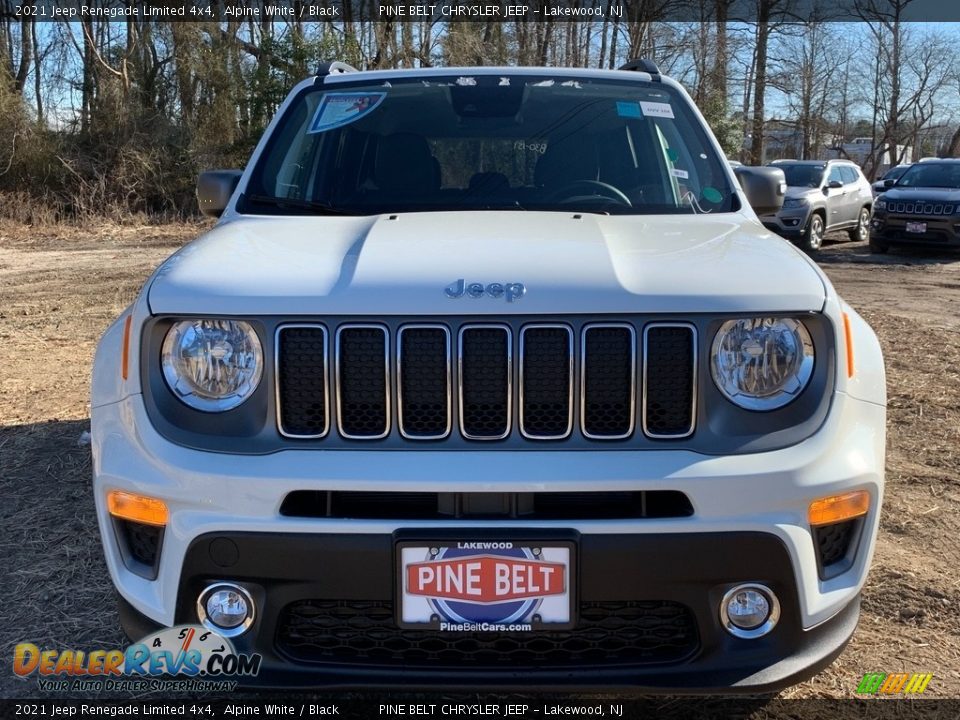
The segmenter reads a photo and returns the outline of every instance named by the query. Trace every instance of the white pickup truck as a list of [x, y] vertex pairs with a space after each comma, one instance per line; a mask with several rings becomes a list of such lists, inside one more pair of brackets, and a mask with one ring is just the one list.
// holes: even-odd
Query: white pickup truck
[[879, 341], [810, 259], [757, 221], [782, 203], [782, 172], [773, 168], [731, 168], [689, 95], [647, 60], [614, 71], [547, 68], [445, 68], [359, 72], [336, 62], [291, 90], [243, 172], [217, 171], [202, 175], [197, 198], [218, 225], [165, 261], [99, 343], [93, 375], [92, 420], [95, 496], [107, 565], [120, 596], [123, 627], [134, 638], [174, 625], [200, 624], [264, 660], [254, 684], [311, 687], [377, 686], [625, 688], [665, 692], [772, 691], [812, 675], [839, 655], [855, 628], [878, 525], [884, 477], [885, 381]]

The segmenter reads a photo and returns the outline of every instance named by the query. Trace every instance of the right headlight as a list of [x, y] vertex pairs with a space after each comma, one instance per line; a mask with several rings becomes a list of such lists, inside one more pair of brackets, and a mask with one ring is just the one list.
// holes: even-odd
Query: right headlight
[[887, 205], [886, 200], [882, 198], [878, 198], [874, 204], [874, 210], [886, 210]]
[[748, 410], [767, 411], [785, 406], [800, 394], [811, 378], [814, 364], [814, 349], [810, 334], [802, 322], [792, 318], [759, 317], [726, 321], [719, 329], [712, 344], [711, 369], [714, 382], [720, 391], [733, 403]]
[[166, 382], [175, 395], [188, 406], [207, 412], [222, 412], [239, 406], [256, 390], [263, 372], [263, 357], [261, 343], [254, 329], [247, 322], [223, 319], [192, 319], [175, 323], [166, 334], [162, 349], [162, 368]]

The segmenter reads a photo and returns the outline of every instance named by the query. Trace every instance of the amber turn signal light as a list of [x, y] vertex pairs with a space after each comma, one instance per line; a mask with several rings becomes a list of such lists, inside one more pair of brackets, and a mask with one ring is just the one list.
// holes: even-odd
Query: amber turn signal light
[[107, 496], [108, 511], [112, 516], [131, 521], [156, 526], [165, 526], [168, 520], [168, 510], [166, 504], [160, 500], [122, 491], [110, 491]]
[[854, 374], [854, 358], [851, 326], [848, 314], [844, 311], [843, 317], [846, 352], [847, 378], [852, 378]]
[[129, 349], [131, 329], [132, 315], [128, 315], [125, 320], [123, 334], [121, 358], [121, 371], [122, 379], [125, 380], [128, 378]]
[[852, 492], [828, 497], [816, 500], [810, 504], [808, 517], [811, 526], [818, 526], [836, 523], [864, 515], [869, 511], [869, 494], [864, 489]]

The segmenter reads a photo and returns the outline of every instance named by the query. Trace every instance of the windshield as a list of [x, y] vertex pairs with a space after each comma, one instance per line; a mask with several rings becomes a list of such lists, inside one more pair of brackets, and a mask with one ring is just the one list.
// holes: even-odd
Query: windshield
[[817, 188], [822, 184], [824, 173], [824, 167], [817, 165], [791, 164], [777, 163], [776, 167], [781, 168], [784, 172], [787, 185], [791, 187], [802, 187]]
[[909, 166], [896, 166], [889, 169], [883, 177], [882, 180], [896, 180], [900, 178], [909, 168]]
[[240, 212], [298, 214], [372, 214], [411, 211], [521, 209], [629, 214], [727, 212], [740, 208], [726, 176], [728, 171], [683, 97], [662, 83], [509, 74], [435, 77], [415, 76], [376, 82], [337, 82], [302, 91], [282, 117], [255, 168], [239, 206]]
[[941, 188], [960, 188], [960, 163], [932, 163], [928, 162], [911, 166], [900, 178], [895, 186]]

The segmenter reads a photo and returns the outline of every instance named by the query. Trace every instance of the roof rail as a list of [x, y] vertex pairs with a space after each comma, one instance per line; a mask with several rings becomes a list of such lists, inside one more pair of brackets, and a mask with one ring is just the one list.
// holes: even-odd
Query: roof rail
[[649, 73], [654, 81], [660, 81], [660, 71], [655, 62], [647, 58], [635, 58], [627, 62], [618, 68], [622, 71], [641, 71]]
[[346, 63], [338, 61], [331, 61], [333, 62], [324, 63], [319, 66], [316, 73], [317, 81], [322, 83], [322, 78], [328, 75], [335, 74], [342, 74], [354, 72], [359, 72], [356, 68]]

